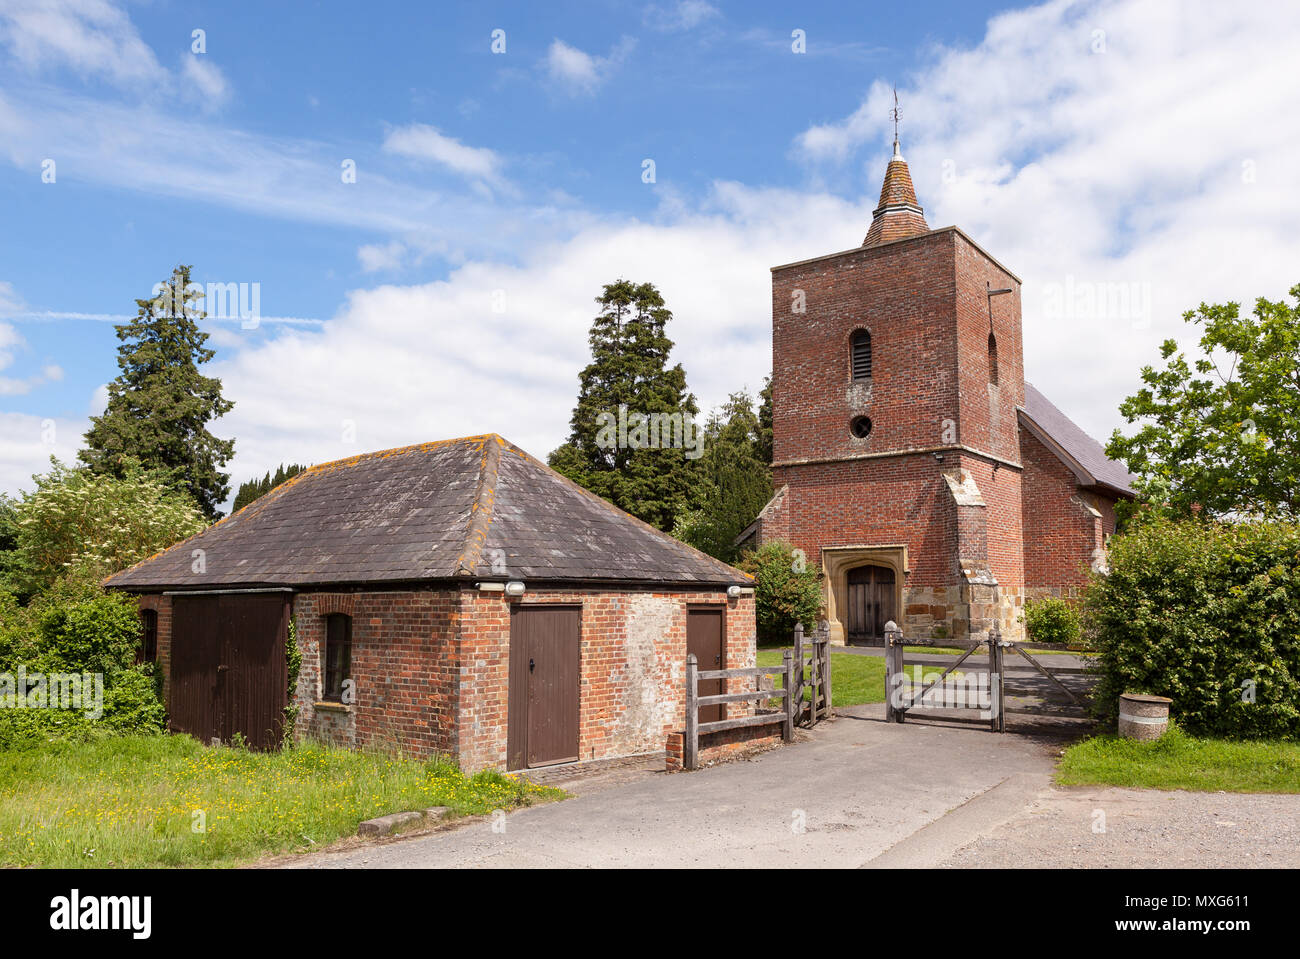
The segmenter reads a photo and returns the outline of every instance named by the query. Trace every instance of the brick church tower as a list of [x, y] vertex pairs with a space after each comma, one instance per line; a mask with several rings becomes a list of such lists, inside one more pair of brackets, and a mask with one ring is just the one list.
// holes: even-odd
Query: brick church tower
[[956, 227], [929, 229], [896, 137], [873, 219], [861, 247], [772, 268], [774, 483], [777, 493], [740, 541], [789, 540], [821, 574], [825, 609], [835, 642], [880, 643], [885, 621], [896, 620], [910, 636], [961, 637], [984, 632], [997, 620], [1005, 637], [1024, 636], [1019, 616], [1027, 595], [1071, 595], [1086, 579], [1089, 564], [1104, 562], [1105, 539], [1114, 529], [1114, 501], [1132, 495], [1126, 470], [1105, 458], [1100, 447], [1024, 381], [1020, 279]]

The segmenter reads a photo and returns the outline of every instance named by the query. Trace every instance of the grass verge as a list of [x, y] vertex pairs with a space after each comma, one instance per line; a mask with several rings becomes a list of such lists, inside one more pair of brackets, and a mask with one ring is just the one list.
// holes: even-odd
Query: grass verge
[[[833, 707], [844, 707], [867, 703], [885, 702], [885, 682], [884, 657], [831, 652], [832, 702]], [[757, 654], [757, 666], [773, 666], [782, 664], [782, 649], [760, 649]], [[940, 674], [944, 667], [925, 666], [924, 676], [927, 681]], [[811, 689], [805, 691], [805, 698], [810, 698]], [[908, 665], [908, 676], [912, 676], [912, 667]]]
[[1057, 767], [1057, 782], [1069, 785], [1102, 785], [1169, 790], [1300, 793], [1300, 743], [1271, 740], [1259, 741], [1235, 741], [1195, 738], [1172, 726], [1158, 741], [1140, 742], [1107, 735], [1089, 738], [1067, 749]]
[[399, 758], [377, 753], [306, 744], [280, 753], [259, 753], [228, 747], [206, 747], [188, 736], [124, 736], [81, 744], [55, 743], [44, 749], [0, 753], [0, 866], [230, 866], [269, 854], [306, 850], [354, 833], [359, 821], [380, 815], [441, 805], [450, 807], [451, 815], [482, 814], [562, 797], [562, 790], [536, 786], [521, 778], [488, 771], [465, 777], [453, 764]]

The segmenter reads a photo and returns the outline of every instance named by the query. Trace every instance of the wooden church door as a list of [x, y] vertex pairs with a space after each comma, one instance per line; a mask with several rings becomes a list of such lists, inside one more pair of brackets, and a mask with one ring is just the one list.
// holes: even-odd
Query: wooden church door
[[847, 575], [847, 596], [848, 604], [846, 620], [847, 640], [850, 645], [865, 645], [880, 646], [884, 644], [884, 628], [886, 623], [892, 620], [897, 621], [895, 601], [895, 574], [891, 568], [878, 566], [862, 566], [850, 570]]

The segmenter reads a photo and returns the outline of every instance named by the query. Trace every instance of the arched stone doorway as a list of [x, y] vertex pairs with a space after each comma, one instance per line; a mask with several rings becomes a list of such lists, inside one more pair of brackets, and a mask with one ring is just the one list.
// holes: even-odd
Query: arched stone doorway
[[[880, 546], [849, 546], [823, 547], [822, 556], [825, 579], [826, 616], [830, 624], [832, 643], [838, 645], [861, 643], [883, 645], [883, 626], [890, 618], [902, 625], [904, 587], [908, 571], [907, 548], [901, 544]], [[854, 638], [849, 637], [851, 604], [855, 601], [863, 603], [853, 615]], [[850, 575], [854, 578], [852, 600], [850, 594]], [[867, 628], [859, 627], [858, 612]], [[865, 577], [866, 593], [860, 592]], [[864, 569], [870, 570], [866, 573], [856, 572]], [[867, 610], [867, 602], [874, 604]]]

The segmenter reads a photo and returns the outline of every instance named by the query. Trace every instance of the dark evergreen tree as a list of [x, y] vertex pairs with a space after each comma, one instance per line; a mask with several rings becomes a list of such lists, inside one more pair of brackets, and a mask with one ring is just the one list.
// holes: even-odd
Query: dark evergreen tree
[[181, 264], [154, 298], [137, 300], [138, 314], [132, 322], [117, 326], [119, 376], [109, 384], [109, 399], [105, 413], [92, 419], [79, 459], [94, 471], [122, 478], [134, 460], [145, 468], [163, 470], [175, 488], [188, 492], [209, 520], [219, 516], [219, 507], [229, 493], [228, 476], [221, 469], [234, 453], [234, 441], [217, 439], [207, 428], [208, 423], [229, 411], [234, 405], [222, 397], [220, 379], [203, 376], [199, 367], [211, 360], [215, 352], [203, 346], [208, 338], [197, 323], [206, 315], [199, 304], [204, 294], [190, 287], [191, 267]]
[[601, 308], [590, 329], [591, 363], [581, 372], [578, 400], [571, 419], [571, 433], [567, 442], [550, 455], [550, 466], [623, 509], [664, 531], [671, 529], [677, 516], [690, 505], [700, 429], [694, 420], [699, 411], [694, 396], [688, 392], [682, 365], [667, 365], [673, 344], [665, 332], [672, 315], [654, 285], [620, 280], [605, 286], [596, 301]]
[[269, 472], [260, 480], [255, 478], [240, 485], [233, 504], [233, 511], [238, 511], [293, 477], [304, 471], [308, 467], [298, 464], [281, 464], [273, 475]]
[[733, 542], [753, 520], [772, 495], [770, 467], [770, 433], [765, 445], [761, 416], [755, 412], [752, 398], [743, 391], [731, 395], [721, 409], [711, 415], [705, 429], [704, 453], [697, 465], [695, 508], [680, 517], [673, 534], [699, 549], [727, 562], [736, 561], [739, 552]]

